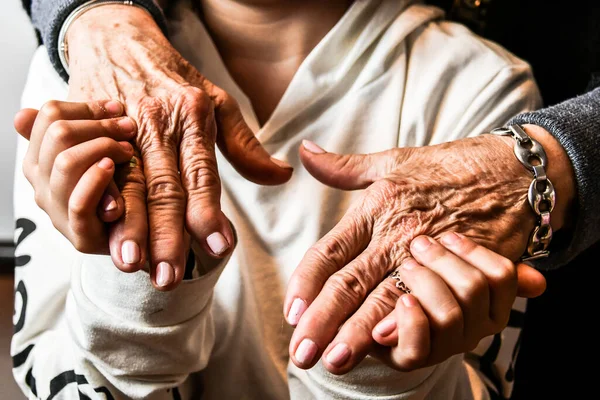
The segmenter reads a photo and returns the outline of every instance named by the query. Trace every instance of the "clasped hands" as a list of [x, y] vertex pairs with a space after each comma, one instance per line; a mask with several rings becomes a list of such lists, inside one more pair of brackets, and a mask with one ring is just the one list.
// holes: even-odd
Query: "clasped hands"
[[[335, 228], [309, 249], [290, 280], [283, 311], [288, 322], [296, 327], [290, 345], [291, 360], [301, 368], [311, 368], [321, 357], [326, 368], [336, 374], [348, 372], [370, 353], [402, 371], [435, 364], [454, 354], [473, 349], [481, 338], [503, 330], [516, 295], [534, 297], [546, 289], [543, 276], [528, 266], [511, 262], [521, 255], [535, 220], [524, 199], [531, 177], [513, 157], [510, 144], [497, 137], [484, 135], [435, 146], [395, 149], [372, 155], [340, 155], [329, 153], [307, 141], [299, 149], [303, 165], [322, 183], [344, 190], [365, 189]], [[111, 75], [96, 71], [103, 66], [93, 55], [94, 37], [81, 37], [82, 48], [78, 51], [78, 41], [70, 39], [71, 63], [69, 102], [51, 101], [39, 110], [24, 109], [15, 116], [16, 131], [31, 141], [22, 167], [35, 192], [37, 204], [49, 215], [56, 228], [82, 253], [110, 254], [115, 265], [125, 272], [136, 272], [149, 263], [151, 280], [158, 290], [173, 290], [183, 278], [188, 241], [196, 240], [207, 254], [219, 259], [233, 250], [233, 232], [220, 207], [220, 183], [215, 155], [215, 145], [243, 177], [262, 185], [284, 184], [293, 174], [290, 165], [270, 157], [247, 126], [234, 99], [206, 79], [174, 50], [165, 38], [148, 31], [134, 61], [111, 58], [107, 61], [119, 64]], [[397, 268], [412, 294], [403, 294], [386, 275]], [[132, 68], [143, 68], [145, 84], [140, 86], [140, 73]], [[94, 101], [101, 97], [120, 101]]]

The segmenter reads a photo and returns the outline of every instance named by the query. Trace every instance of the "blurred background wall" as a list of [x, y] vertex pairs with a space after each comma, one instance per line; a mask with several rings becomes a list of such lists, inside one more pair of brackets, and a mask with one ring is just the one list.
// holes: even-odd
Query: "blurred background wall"
[[21, 93], [25, 80], [31, 56], [37, 45], [35, 34], [27, 15], [22, 8], [20, 0], [2, 0], [0, 10], [0, 400], [16, 400], [24, 398], [14, 382], [11, 370], [12, 364], [9, 349], [12, 332], [13, 302], [13, 281], [11, 272], [12, 266], [14, 223], [12, 209], [12, 187], [15, 157], [15, 149], [17, 134], [14, 130], [12, 120], [19, 107]]

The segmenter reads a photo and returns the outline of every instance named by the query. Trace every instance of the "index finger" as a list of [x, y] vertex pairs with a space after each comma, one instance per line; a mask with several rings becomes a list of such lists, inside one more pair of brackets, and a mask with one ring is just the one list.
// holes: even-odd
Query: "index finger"
[[115, 117], [122, 115], [124, 110], [123, 106], [120, 102], [112, 100], [105, 100], [89, 102], [85, 103], [81, 102], [65, 102], [52, 100], [46, 103], [39, 110], [31, 131], [30, 142], [27, 154], [28, 161], [37, 164], [42, 138], [50, 125], [57, 120], [96, 120]]

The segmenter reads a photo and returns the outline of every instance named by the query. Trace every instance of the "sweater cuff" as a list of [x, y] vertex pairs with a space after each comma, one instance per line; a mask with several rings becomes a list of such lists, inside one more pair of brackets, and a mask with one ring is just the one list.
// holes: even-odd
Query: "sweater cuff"
[[572, 229], [562, 229], [555, 234], [550, 246], [550, 254], [548, 258], [534, 261], [533, 265], [537, 268], [545, 270], [555, 269], [567, 263], [600, 239], [600, 213], [598, 209], [600, 202], [600, 182], [597, 177], [600, 173], [600, 142], [600, 88], [566, 101], [557, 105], [537, 111], [518, 115], [508, 123], [531, 124], [542, 127], [555, 137], [565, 150], [572, 164], [576, 180], [577, 202]]
[[[40, 33], [43, 43], [46, 47], [53, 66], [62, 78], [67, 82], [69, 78], [68, 74], [64, 69], [59, 58], [58, 47], [58, 38], [61, 27], [71, 13], [78, 7], [90, 0], [32, 0], [31, 15], [34, 26]], [[164, 34], [168, 35], [167, 25], [165, 16], [162, 10], [154, 0], [133, 0], [132, 2], [147, 9], [154, 19]]]

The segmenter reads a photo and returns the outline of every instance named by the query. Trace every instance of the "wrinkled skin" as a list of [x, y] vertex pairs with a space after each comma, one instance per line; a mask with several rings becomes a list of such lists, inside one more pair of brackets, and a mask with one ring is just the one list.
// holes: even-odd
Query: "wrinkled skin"
[[[321, 182], [340, 189], [365, 189], [337, 225], [306, 253], [289, 282], [283, 313], [296, 328], [290, 344], [290, 357], [300, 368], [311, 368], [323, 354], [324, 366], [334, 373], [346, 373], [373, 350], [401, 371], [435, 364], [453, 354], [473, 349], [481, 338], [500, 331], [506, 326], [511, 306], [517, 294], [517, 268], [512, 262], [522, 255], [535, 220], [526, 200], [531, 174], [513, 157], [511, 138], [484, 135], [428, 147], [397, 149], [370, 155], [342, 155], [301, 149], [300, 156], [308, 171]], [[383, 354], [373, 343], [373, 338], [387, 344], [392, 343], [373, 333], [375, 325], [393, 311], [401, 292], [386, 275], [408, 261], [414, 266], [411, 254], [422, 264], [438, 274], [451, 273], [440, 257], [449, 252], [437, 242], [423, 254], [410, 247], [412, 240], [422, 234], [438, 240], [444, 232], [456, 232], [499, 254], [495, 265], [461, 277], [459, 271], [445, 280], [457, 301], [442, 303], [431, 301], [432, 289], [422, 268], [400, 268], [401, 276], [425, 311], [429, 319], [431, 346], [421, 346], [406, 357], [393, 357], [389, 348]], [[345, 343], [352, 353], [342, 365], [327, 363], [327, 355], [337, 343]], [[307, 338], [316, 344], [315, 356], [309, 360], [296, 358], [299, 344]], [[288, 315], [295, 298], [304, 303], [298, 315]], [[453, 250], [465, 258], [469, 252], [468, 245], [464, 244]], [[485, 305], [483, 312], [477, 305], [483, 301]], [[484, 319], [475, 317], [485, 312]]]
[[[230, 225], [220, 206], [220, 182], [215, 154], [215, 141], [223, 154], [244, 177], [260, 184], [281, 184], [291, 178], [292, 168], [284, 163], [270, 158], [245, 123], [234, 99], [225, 92], [208, 81], [173, 48], [147, 13], [134, 7], [104, 6], [88, 11], [75, 21], [68, 32], [69, 54], [69, 101], [112, 99], [121, 101], [125, 106], [126, 114], [137, 123], [138, 131], [134, 141], [139, 157], [133, 168], [117, 168], [117, 178], [125, 206], [124, 217], [112, 226], [110, 234], [110, 252], [116, 266], [125, 272], [138, 271], [149, 260], [153, 283], [161, 290], [172, 290], [182, 280], [184, 265], [184, 231], [188, 232], [213, 257], [223, 257], [232, 249], [234, 240]], [[156, 265], [166, 263], [174, 269], [174, 279], [167, 286], [156, 285]], [[140, 250], [134, 262], [124, 263], [121, 251], [125, 241], [136, 244]], [[219, 240], [207, 241], [216, 232]], [[83, 240], [98, 241], [91, 236]]]

